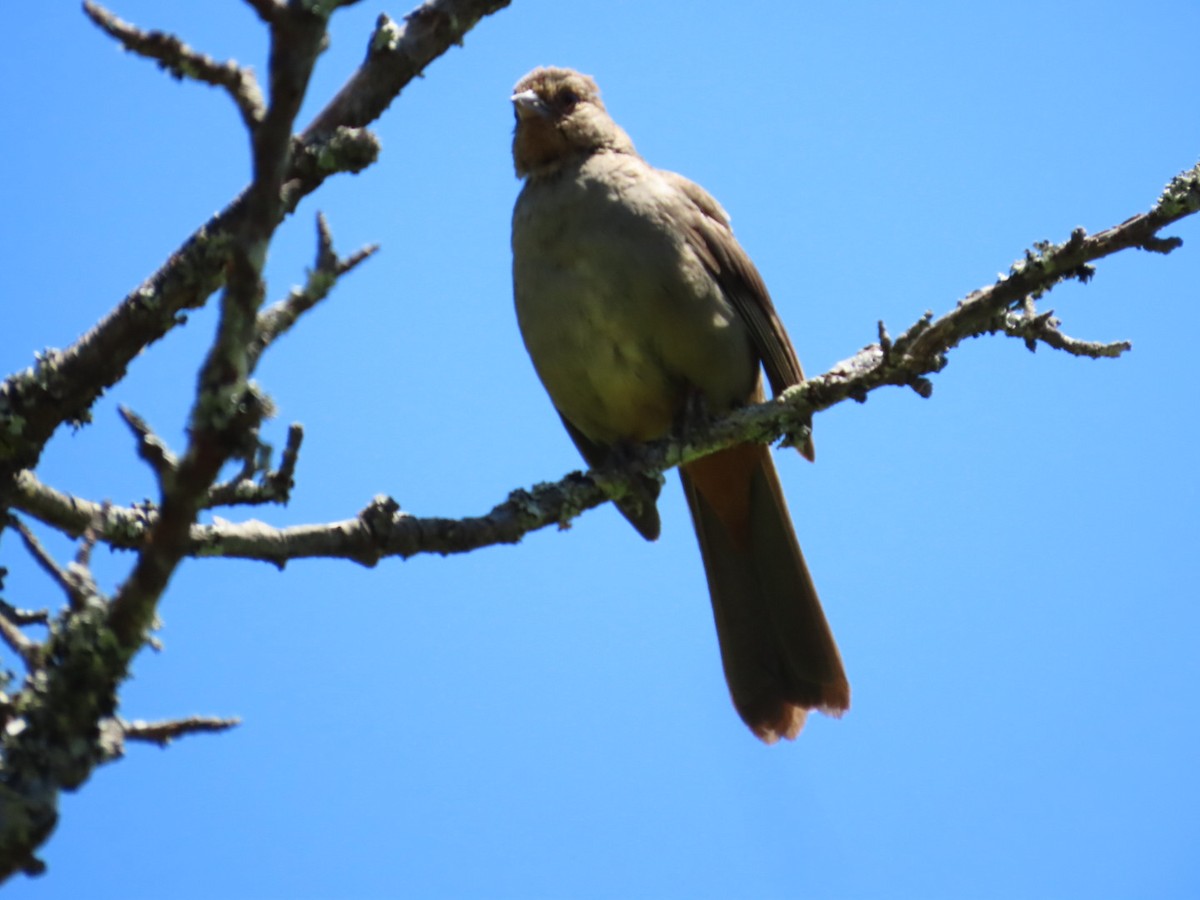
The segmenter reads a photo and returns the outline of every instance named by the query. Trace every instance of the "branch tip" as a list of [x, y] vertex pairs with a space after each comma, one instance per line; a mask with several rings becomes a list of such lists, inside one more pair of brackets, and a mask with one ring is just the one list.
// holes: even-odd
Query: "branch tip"
[[1170, 253], [1182, 245], [1183, 243], [1182, 239], [1176, 236], [1161, 238], [1154, 236], [1148, 238], [1140, 244], [1140, 248], [1146, 251], [1158, 253], [1165, 255]]
[[150, 467], [158, 483], [160, 490], [164, 490], [177, 469], [178, 460], [165, 444], [152, 430], [146, 421], [128, 407], [119, 404], [117, 412], [135, 437], [138, 456]]
[[265, 112], [265, 106], [261, 92], [251, 70], [231, 61], [219, 62], [195, 50], [174, 35], [158, 31], [146, 31], [122, 20], [100, 5], [88, 0], [83, 7], [86, 15], [100, 28], [120, 43], [128, 51], [155, 61], [177, 79], [187, 78], [224, 89], [234, 102], [246, 126], [253, 131], [262, 119]]
[[186, 736], [204, 733], [221, 733], [232, 729], [241, 724], [241, 719], [236, 717], [223, 718], [207, 716], [193, 716], [185, 718], [162, 720], [151, 722], [137, 720], [129, 722], [118, 720], [123, 739], [156, 744], [161, 747], [166, 747], [173, 741]]

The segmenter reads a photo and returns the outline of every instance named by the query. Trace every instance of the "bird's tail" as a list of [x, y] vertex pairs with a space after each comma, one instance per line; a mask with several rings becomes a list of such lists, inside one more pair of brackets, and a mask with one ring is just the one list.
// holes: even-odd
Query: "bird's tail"
[[809, 708], [838, 716], [849, 707], [850, 691], [839, 653], [796, 538], [768, 446], [752, 443], [740, 445], [683, 466], [680, 472], [705, 565], [725, 674], [736, 710], [754, 733], [766, 743], [798, 736]]

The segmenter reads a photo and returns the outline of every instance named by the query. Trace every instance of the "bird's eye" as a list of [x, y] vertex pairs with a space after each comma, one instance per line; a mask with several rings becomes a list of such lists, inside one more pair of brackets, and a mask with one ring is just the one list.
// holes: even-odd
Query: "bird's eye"
[[564, 110], [568, 111], [574, 108], [579, 101], [580, 97], [573, 89], [565, 88], [559, 94], [558, 99], [561, 106]]

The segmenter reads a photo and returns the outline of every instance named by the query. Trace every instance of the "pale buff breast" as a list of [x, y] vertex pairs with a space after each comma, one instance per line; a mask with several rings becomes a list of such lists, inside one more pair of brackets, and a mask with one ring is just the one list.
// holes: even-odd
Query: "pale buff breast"
[[591, 440], [608, 445], [619, 440], [641, 441], [663, 436], [676, 424], [690, 392], [699, 392], [714, 413], [744, 402], [755, 382], [758, 366], [746, 327], [676, 225], [687, 198], [636, 156], [600, 154], [547, 180], [528, 181], [517, 203], [513, 220], [514, 286], [518, 321], [534, 366], [558, 410]]

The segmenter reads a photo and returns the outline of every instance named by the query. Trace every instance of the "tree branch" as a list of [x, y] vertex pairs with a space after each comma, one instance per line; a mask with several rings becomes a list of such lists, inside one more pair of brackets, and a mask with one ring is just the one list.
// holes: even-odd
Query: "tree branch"
[[[1129, 342], [1098, 343], [1064, 336], [1050, 313], [1037, 313], [1034, 300], [1066, 278], [1090, 279], [1090, 263], [1133, 246], [1165, 252], [1179, 245], [1178, 238], [1157, 238], [1157, 230], [1200, 209], [1200, 170], [1200, 165], [1174, 179], [1152, 209], [1089, 238], [1078, 228], [1064, 244], [1040, 243], [993, 284], [972, 293], [939, 319], [928, 312], [893, 340], [880, 322], [878, 342], [771, 401], [738, 410], [701, 433], [691, 431], [686, 442], [672, 438], [646, 445], [636, 463], [637, 472], [656, 473], [744, 441], [769, 442], [801, 434], [810, 416], [849, 399], [864, 402], [869, 393], [887, 385], [908, 386], [925, 398], [933, 393], [928, 377], [944, 368], [946, 354], [968, 337], [996, 332], [1082, 356], [1110, 359], [1130, 349]], [[289, 560], [304, 558], [345, 558], [370, 566], [383, 557], [467, 552], [488, 545], [518, 542], [525, 533], [551, 525], [565, 526], [574, 517], [631, 487], [634, 470], [572, 473], [556, 483], [517, 490], [483, 515], [458, 519], [415, 516], [402, 511], [392, 498], [378, 496], [352, 519], [279, 528], [255, 520], [191, 526], [186, 553], [199, 557], [216, 556], [263, 560], [281, 567]], [[91, 521], [101, 522], [95, 503], [56, 492], [25, 472], [18, 481], [17, 507], [71, 535]], [[101, 538], [115, 547], [134, 548], [142, 543], [157, 514], [143, 507], [109, 509], [98, 528]], [[264, 323], [269, 311], [259, 315], [259, 335], [276, 333]], [[295, 301], [290, 297], [272, 310]]]
[[290, 158], [292, 125], [306, 91], [313, 66], [326, 38], [326, 19], [289, 6], [289, 14], [277, 16], [271, 24], [270, 76], [271, 100], [257, 128], [252, 131], [253, 181], [245, 193], [245, 212], [233, 235], [216, 337], [201, 370], [188, 428], [188, 445], [168, 480], [164, 480], [159, 512], [131, 574], [114, 595], [109, 610], [109, 625], [123, 649], [131, 655], [141, 646], [160, 597], [187, 548], [188, 535], [222, 466], [245, 445], [270, 406], [247, 382], [254, 365], [250, 350], [264, 290], [261, 274], [270, 240], [286, 213], [280, 197]]
[[42, 625], [48, 624], [50, 614], [48, 609], [33, 610], [17, 608], [0, 598], [0, 614], [14, 624], [18, 626], [23, 626], [35, 624]]
[[109, 735], [109, 744], [113, 758], [124, 755], [126, 741], [136, 741], [155, 744], [165, 748], [176, 739], [196, 734], [225, 732], [241, 724], [240, 717], [224, 718], [208, 716], [192, 716], [187, 718], [161, 720], [150, 722], [139, 720], [129, 722], [119, 719], [111, 720], [114, 733]]
[[248, 130], [255, 131], [264, 113], [263, 97], [252, 71], [231, 61], [221, 63], [191, 48], [176, 36], [157, 31], [143, 31], [119, 19], [112, 13], [91, 0], [85, 0], [83, 8], [88, 17], [99, 27], [122, 44], [126, 50], [156, 61], [177, 79], [190, 78], [210, 85], [224, 88], [236, 105]]
[[88, 589], [93, 587], [89, 576], [85, 578], [81, 577], [82, 566], [78, 565], [66, 570], [61, 568], [32, 532], [24, 524], [14, 517], [9, 516], [6, 524], [17, 532], [29, 553], [38, 565], [63, 592], [72, 609], [79, 610], [85, 606], [91, 595]]
[[252, 446], [246, 449], [244, 468], [233, 478], [226, 482], [213, 485], [202, 504], [203, 508], [211, 508], [240, 505], [286, 504], [290, 498], [290, 492], [294, 484], [294, 476], [304, 432], [301, 425], [294, 423], [289, 427], [287, 440], [278, 469], [270, 469], [270, 446], [259, 442], [256, 435]]
[[[86, 566], [98, 529], [88, 528], [75, 563], [66, 574], [44, 553], [34, 553], [72, 597], [71, 605], [52, 623], [46, 643], [34, 645], [7, 619], [0, 623], [0, 635], [38, 672], [3, 711], [6, 720], [0, 730], [0, 881], [17, 871], [38, 872], [45, 867], [33, 854], [56, 826], [58, 791], [78, 788], [97, 766], [113, 757], [100, 724], [115, 717], [118, 689], [136, 652], [147, 642], [159, 599], [189, 547], [189, 535], [223, 465], [241, 453], [256, 453], [258, 423], [270, 410], [268, 401], [248, 382], [258, 356], [252, 351], [264, 289], [261, 272], [271, 238], [290, 208], [285, 182], [294, 177], [292, 129], [316, 59], [325, 42], [327, 12], [341, 3], [290, 4], [266, 11], [271, 14], [270, 103], [252, 131], [253, 182], [222, 217], [219, 268], [194, 280], [177, 258], [163, 267], [169, 275], [210, 291], [225, 280], [216, 337], [201, 368], [188, 427], [187, 447], [177, 461], [158, 451], [148, 429], [136, 417], [125, 416], [138, 437], [140, 452], [157, 468], [161, 500], [151, 517], [132, 572], [108, 602], [96, 590]], [[47, 353], [35, 368], [0, 384], [0, 510], [7, 508], [22, 462], [35, 462], [58, 423], [83, 415], [111, 378], [118, 379], [139, 347], [172, 326], [181, 307], [163, 303], [164, 294], [149, 292], [117, 310], [66, 353]], [[283, 471], [289, 483], [299, 436], [294, 431]], [[190, 247], [212, 248], [207, 235], [199, 235]], [[167, 43], [184, 60], [183, 43]], [[95, 519], [105, 523], [108, 511], [102, 504]], [[105, 346], [114, 351], [112, 359], [96, 353]], [[206, 293], [179, 295], [201, 302]]]
[[35, 671], [41, 667], [42, 657], [40, 645], [26, 636], [18, 627], [19, 623], [11, 621], [6, 613], [0, 612], [0, 638], [22, 661], [29, 672]]
[[[1129, 345], [1091, 343], [1064, 336], [1050, 313], [1038, 313], [1036, 301], [1064, 278], [1090, 279], [1092, 261], [1131, 246], [1166, 254], [1180, 241], [1158, 235], [1165, 226], [1200, 209], [1200, 173], [1196, 168], [1177, 177], [1150, 211], [1091, 237], [1078, 229], [1063, 245], [1038, 244], [994, 284], [974, 292], [941, 318], [925, 315], [894, 340], [880, 323], [878, 343], [770, 402], [738, 411], [702, 433], [647, 445], [633, 469], [599, 471], [517, 491], [484, 515], [460, 520], [411, 517], [389, 497], [378, 497], [347, 521], [279, 529], [259, 522], [197, 524], [206, 506], [285, 500], [294, 476], [301, 432], [293, 427], [279, 470], [272, 474], [257, 428], [271, 406], [250, 380], [263, 351], [326, 295], [333, 282], [372, 251], [339, 260], [323, 220], [318, 223], [317, 262], [304, 287], [264, 312], [262, 267], [274, 231], [297, 203], [335, 171], [356, 171], [374, 160], [379, 144], [363, 127], [380, 114], [410, 80], [484, 16], [508, 4], [506, 0], [431, 0], [398, 23], [381, 15], [362, 67], [298, 138], [294, 122], [325, 35], [325, 19], [340, 0], [246, 0], [271, 29], [270, 104], [264, 106], [249, 71], [211, 60], [172, 37], [139, 31], [89, 2], [86, 12], [128, 48], [157, 60], [174, 73], [221, 86], [233, 95], [252, 138], [253, 180], [240, 196], [196, 233], [147, 281], [69, 349], [40, 354], [34, 367], [0, 382], [0, 511], [16, 496], [33, 515], [83, 539], [74, 564], [60, 568], [22, 523], [7, 519], [70, 601], [38, 643], [20, 630], [27, 623], [0, 606], [0, 637], [34, 673], [13, 697], [0, 700], [0, 876], [42, 868], [34, 853], [56, 825], [58, 793], [81, 786], [96, 767], [120, 754], [127, 738], [163, 742], [183, 734], [229, 727], [231, 720], [185, 719], [163, 723], [126, 723], [117, 718], [118, 688], [154, 623], [158, 602], [184, 556], [244, 556], [274, 563], [307, 556], [344, 557], [370, 566], [384, 556], [462, 552], [495, 543], [515, 542], [532, 529], [559, 524], [627, 490], [631, 480], [745, 441], [797, 440], [814, 413], [890, 384], [910, 387], [926, 397], [949, 352], [967, 337], [996, 332], [1086, 356], [1116, 356]], [[95, 399], [122, 377], [132, 359], [223, 286], [216, 336], [201, 367], [182, 453], [173, 458], [135, 416], [126, 417], [160, 480], [158, 502], [124, 509], [73, 497], [40, 484], [32, 473], [45, 444], [63, 422], [86, 422]], [[131, 573], [108, 601], [91, 580], [88, 558], [97, 539], [138, 551]], [[227, 483], [215, 482], [224, 465], [240, 458], [243, 470]]]
[[339, 279], [379, 250], [378, 244], [367, 245], [345, 259], [338, 257], [334, 250], [332, 238], [327, 221], [322, 213], [317, 214], [318, 243], [315, 261], [303, 288], [294, 288], [284, 300], [279, 301], [259, 314], [256, 324], [256, 335], [251, 353], [255, 360], [273, 342], [292, 327], [302, 315], [310, 310], [326, 297]]
[[1114, 358], [1131, 349], [1133, 345], [1127, 341], [1105, 343], [1084, 341], [1070, 337], [1059, 330], [1060, 321], [1054, 317], [1052, 309], [1039, 314], [1031, 308], [1021, 313], [1009, 312], [1005, 315], [1004, 334], [1023, 339], [1028, 349], [1032, 352], [1036, 350], [1038, 342], [1073, 355], [1092, 358]]
[[325, 108], [315, 117], [302, 134], [303, 140], [330, 133], [338, 126], [360, 127], [379, 117], [406, 85], [452, 45], [461, 45], [464, 37], [480, 20], [509, 5], [512, 0], [429, 0], [405, 16], [401, 25], [384, 14], [380, 15], [369, 43], [366, 60]]
[[[233, 236], [248, 215], [248, 192], [244, 192], [184, 242], [163, 265], [69, 349], [42, 354], [32, 368], [0, 381], [0, 510], [7, 507], [18, 471], [35, 467], [46, 442], [62, 423], [85, 423], [95, 399], [123, 377], [127, 366], [143, 349], [182, 321], [181, 312], [200, 306], [223, 282]], [[288, 212], [334, 172], [359, 170], [374, 160], [379, 145], [360, 128], [377, 118], [404, 87], [486, 16], [508, 5], [511, 0], [435, 0], [413, 11], [400, 28], [389, 22], [386, 41], [378, 46], [379, 28], [365, 62], [301, 136], [291, 153], [281, 198]], [[250, 4], [267, 23], [274, 23], [288, 7], [265, 0], [253, 0]]]
[[173, 476], [179, 462], [162, 439], [157, 436], [143, 419], [124, 405], [118, 405], [118, 413], [135, 437], [138, 456], [150, 467], [161, 489]]

